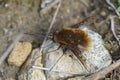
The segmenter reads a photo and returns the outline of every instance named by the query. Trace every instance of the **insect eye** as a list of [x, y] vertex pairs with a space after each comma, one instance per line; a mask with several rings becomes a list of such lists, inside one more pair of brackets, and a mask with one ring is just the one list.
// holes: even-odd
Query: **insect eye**
[[79, 43], [81, 40], [78, 40]]
[[71, 37], [71, 35], [68, 36]]
[[50, 39], [53, 39], [54, 37], [55, 36], [51, 34], [47, 37]]

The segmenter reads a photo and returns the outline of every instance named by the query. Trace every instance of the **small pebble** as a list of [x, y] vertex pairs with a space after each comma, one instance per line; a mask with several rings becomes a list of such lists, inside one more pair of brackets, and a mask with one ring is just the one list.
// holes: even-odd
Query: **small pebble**
[[12, 78], [6, 78], [8, 79], [4, 79], [7, 80], [16, 80]]
[[30, 42], [18, 42], [13, 49], [13, 50], [9, 56], [8, 59], [8, 64], [13, 65], [20, 67], [25, 61], [30, 53], [32, 49], [32, 46]]
[[104, 11], [103, 10], [100, 14], [103, 16], [106, 16], [106, 12]]

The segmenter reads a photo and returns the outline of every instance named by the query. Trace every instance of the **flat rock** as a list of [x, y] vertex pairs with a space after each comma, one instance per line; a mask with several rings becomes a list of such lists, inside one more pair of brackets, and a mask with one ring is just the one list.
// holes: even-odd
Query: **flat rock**
[[32, 49], [32, 46], [30, 42], [19, 42], [17, 43], [16, 43], [15, 47], [14, 47], [12, 52], [10, 54], [8, 58], [8, 64], [13, 65], [20, 67], [24, 62], [26, 60]]
[[[104, 44], [101, 36], [97, 33], [89, 29], [84, 26], [80, 28], [81, 29], [88, 33], [88, 34], [91, 38], [91, 42], [92, 41], [90, 49], [86, 51], [81, 51], [82, 55], [86, 58], [86, 69], [82, 64], [76, 57], [75, 55], [74, 57], [74, 53], [70, 50], [69, 49], [64, 52], [62, 48], [57, 49], [59, 48], [57, 47], [61, 46], [59, 44], [54, 42], [50, 40], [46, 41], [46, 45], [45, 43], [43, 52], [44, 54], [45, 52], [46, 56], [44, 65], [46, 69], [47, 68], [51, 71], [46, 71], [46, 76], [48, 80], [65, 80], [66, 77], [72, 76], [76, 74], [83, 75], [91, 74], [92, 73], [96, 72], [109, 65], [110, 65], [112, 60], [109, 53], [105, 47], [104, 48]], [[80, 80], [80, 77], [79, 79], [74, 78], [72, 79], [69, 80]]]

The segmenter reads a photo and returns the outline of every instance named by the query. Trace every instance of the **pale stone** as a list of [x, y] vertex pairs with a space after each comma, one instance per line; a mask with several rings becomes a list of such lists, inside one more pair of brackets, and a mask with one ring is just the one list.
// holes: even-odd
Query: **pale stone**
[[22, 68], [21, 70], [22, 70], [20, 73], [19, 78], [18, 76], [18, 80], [46, 80], [45, 75], [43, 71], [44, 70], [40, 70], [38, 69], [32, 68], [32, 66], [36, 66], [43, 67], [42, 60], [42, 56], [40, 52], [39, 54], [39, 49], [37, 48], [38, 49], [34, 49], [32, 52], [32, 53], [25, 64]]
[[[60, 45], [59, 44], [54, 42], [50, 40], [47, 40], [45, 45], [44, 46], [43, 54], [44, 53], [46, 54], [45, 63], [44, 62], [45, 68], [51, 69], [49, 70], [51, 71], [46, 71], [46, 76], [48, 80], [61, 80], [65, 78], [65, 77], [72, 76], [76, 74], [85, 75], [93, 73], [98, 71], [107, 66], [111, 64], [112, 60], [109, 53], [104, 46], [103, 41], [101, 37], [98, 33], [95, 32], [90, 30], [87, 28], [83, 26], [83, 27], [79, 28], [87, 32], [88, 34], [91, 38], [92, 43], [91, 44], [90, 49], [87, 51], [80, 52], [82, 53], [82, 54], [86, 59], [86, 68], [84, 67], [78, 59], [74, 55], [72, 51], [68, 50], [65, 52], [64, 53], [62, 48], [58, 48]], [[72, 79], [69, 80], [80, 80], [80, 77], [79, 79], [74, 78]]]
[[20, 42], [16, 43], [15, 47], [14, 47], [12, 52], [11, 53], [8, 58], [8, 62], [10, 65], [14, 65], [20, 67], [25, 61], [30, 53], [32, 49], [32, 46], [30, 42]]
[[4, 79], [7, 80], [16, 80], [12, 78], [6, 78], [8, 79]]

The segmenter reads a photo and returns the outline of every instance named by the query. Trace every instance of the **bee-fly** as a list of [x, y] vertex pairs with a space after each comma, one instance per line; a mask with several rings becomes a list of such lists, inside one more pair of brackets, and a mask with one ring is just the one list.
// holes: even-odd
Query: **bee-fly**
[[80, 29], [72, 28], [64, 28], [60, 30], [55, 33], [53, 37], [53, 40], [58, 43], [64, 46], [72, 51], [75, 55], [81, 62], [84, 66], [86, 69], [85, 62], [85, 58], [83, 58], [82, 54], [81, 56], [81, 51], [84, 50], [88, 50], [90, 46], [91, 42], [91, 40], [88, 34], [84, 31]]

